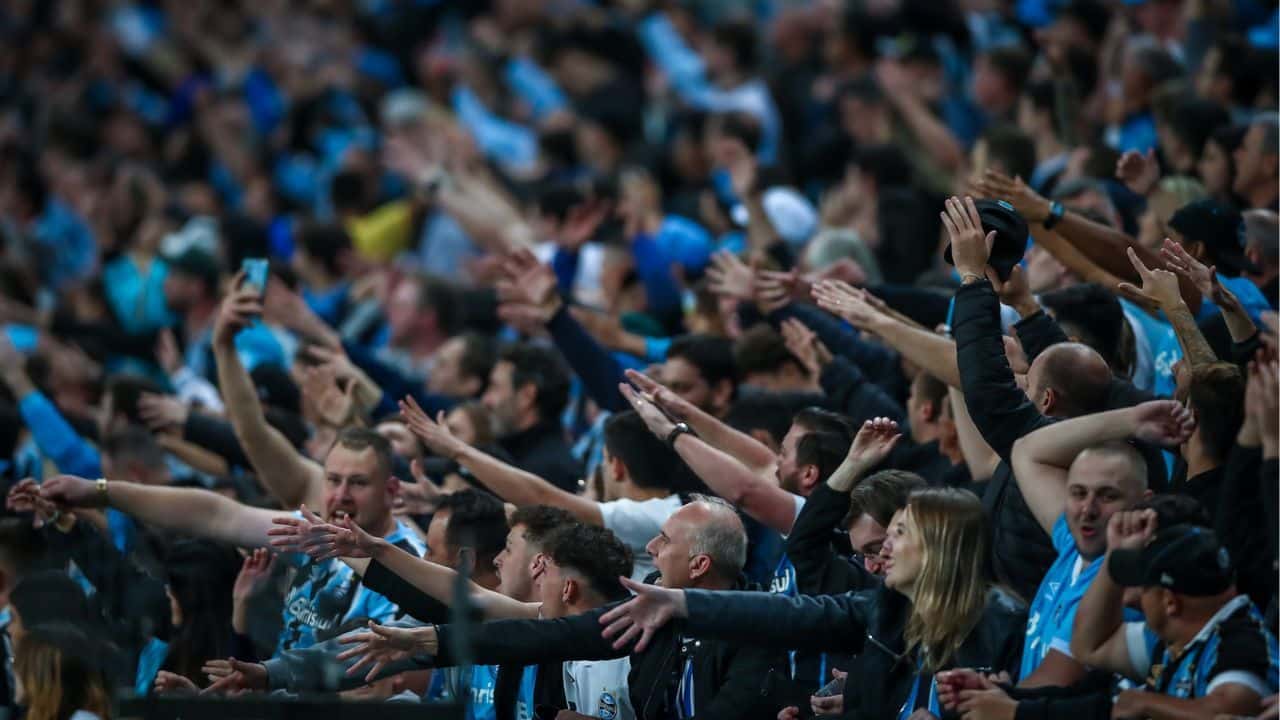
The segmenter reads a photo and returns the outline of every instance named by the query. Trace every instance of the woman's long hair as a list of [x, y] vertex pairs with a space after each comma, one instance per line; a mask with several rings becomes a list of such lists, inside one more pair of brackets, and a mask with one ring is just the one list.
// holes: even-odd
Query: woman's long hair
[[165, 559], [168, 587], [183, 614], [181, 626], [173, 628], [164, 669], [186, 677], [198, 683], [204, 680], [201, 670], [203, 663], [210, 658], [226, 657], [230, 651], [232, 597], [230, 592], [237, 573], [235, 553], [219, 545], [203, 541], [185, 540], [175, 544]]
[[105, 720], [110, 718], [110, 701], [102, 665], [105, 658], [93, 649], [98, 646], [95, 640], [69, 623], [47, 623], [28, 628], [15, 649], [14, 671], [23, 691], [23, 702], [28, 720], [67, 720], [78, 710], [88, 711]]
[[924, 488], [911, 493], [905, 516], [920, 541], [922, 563], [916, 582], [911, 614], [904, 634], [908, 651], [919, 648], [926, 670], [933, 672], [945, 667], [952, 659], [982, 615], [990, 585], [986, 576], [985, 563], [988, 546], [988, 528], [981, 503], [972, 492], [954, 488]]

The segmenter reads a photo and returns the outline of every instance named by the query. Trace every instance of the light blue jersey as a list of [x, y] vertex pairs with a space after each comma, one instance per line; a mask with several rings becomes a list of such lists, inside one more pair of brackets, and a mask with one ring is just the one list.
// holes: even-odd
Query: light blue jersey
[[1057, 559], [1044, 577], [1030, 608], [1022, 657], [1019, 681], [1033, 674], [1052, 648], [1070, 657], [1070, 640], [1075, 615], [1081, 600], [1103, 563], [1103, 556], [1091, 561], [1084, 560], [1078, 551], [1064, 512], [1055, 523], [1052, 535], [1053, 545], [1058, 554]]
[[[427, 700], [446, 700], [455, 699], [458, 693], [470, 693], [470, 700], [467, 710], [467, 720], [494, 720], [496, 716], [495, 705], [495, 686], [498, 669], [498, 665], [476, 665], [471, 667], [471, 677], [467, 687], [456, 687], [461, 669], [451, 668], [444, 672], [435, 672], [426, 695]], [[525, 683], [522, 679], [521, 694], [523, 699]], [[532, 701], [532, 687], [530, 687], [529, 703]], [[529, 680], [527, 671], [524, 680]]]
[[[1261, 313], [1270, 311], [1271, 307], [1266, 297], [1260, 289], [1248, 278], [1241, 276], [1230, 278], [1218, 273], [1217, 278], [1219, 283], [1234, 294], [1244, 309], [1256, 325], [1261, 327]], [[1197, 317], [1197, 321], [1203, 321], [1212, 317], [1220, 311], [1211, 300], [1207, 298], [1202, 301]]]
[[[283, 627], [276, 649], [277, 656], [283, 651], [309, 647], [317, 643], [317, 635], [327, 636], [352, 619], [366, 617], [380, 623], [387, 623], [400, 613], [398, 606], [380, 594], [366, 588], [351, 568], [339, 560], [314, 561], [303, 554], [282, 555], [283, 561], [295, 568], [295, 574], [285, 598]], [[385, 538], [394, 545], [419, 556], [425, 553], [425, 546], [407, 526], [397, 520], [395, 530]]]

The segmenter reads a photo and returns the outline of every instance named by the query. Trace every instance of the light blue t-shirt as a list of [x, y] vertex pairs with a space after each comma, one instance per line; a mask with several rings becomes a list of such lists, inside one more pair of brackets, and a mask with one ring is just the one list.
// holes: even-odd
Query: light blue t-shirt
[[1070, 657], [1070, 641], [1074, 619], [1080, 601], [1103, 563], [1103, 555], [1091, 561], [1084, 560], [1077, 549], [1064, 512], [1054, 524], [1052, 536], [1053, 545], [1058, 554], [1057, 559], [1044, 577], [1030, 608], [1022, 657], [1019, 681], [1033, 674], [1052, 648]]
[[[1256, 326], [1262, 327], [1261, 314], [1271, 310], [1268, 300], [1259, 288], [1248, 278], [1241, 276], [1230, 278], [1218, 273], [1217, 280], [1221, 285], [1234, 294]], [[1203, 321], [1212, 317], [1219, 312], [1218, 306], [1206, 297], [1202, 302], [1197, 317], [1197, 321]]]
[[[472, 667], [471, 680], [466, 689], [470, 694], [470, 702], [467, 708], [467, 720], [495, 720], [496, 714], [494, 703], [496, 678], [498, 670], [498, 665], [476, 665]], [[449, 681], [449, 672], [435, 672], [426, 695], [427, 700], [444, 700], [453, 699], [452, 685]], [[526, 668], [525, 675], [522, 679], [520, 701], [525, 701], [525, 681], [529, 681], [529, 691], [526, 707], [532, 708], [532, 683], [528, 672], [530, 668]], [[517, 718], [521, 717], [518, 711]]]
[[[330, 635], [351, 619], [366, 617], [380, 623], [387, 623], [400, 613], [398, 606], [380, 594], [365, 587], [351, 568], [340, 560], [314, 561], [302, 554], [282, 555], [282, 559], [297, 570], [286, 595], [283, 608], [284, 622], [276, 650], [277, 657], [283, 651], [309, 647], [317, 643], [317, 634]], [[418, 556], [424, 555], [425, 546], [407, 526], [397, 520], [395, 530], [385, 538], [393, 544]]]

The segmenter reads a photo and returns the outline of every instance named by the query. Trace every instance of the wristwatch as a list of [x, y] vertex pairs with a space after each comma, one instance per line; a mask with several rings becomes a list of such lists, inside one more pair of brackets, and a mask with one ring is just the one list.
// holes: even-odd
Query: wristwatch
[[1060, 201], [1054, 201], [1050, 203], [1050, 208], [1048, 214], [1041, 224], [1046, 229], [1050, 229], [1059, 222], [1061, 221], [1066, 210]]
[[683, 434], [687, 434], [694, 435], [693, 431], [687, 423], [683, 422], [680, 422], [675, 424], [671, 431], [668, 434], [666, 438], [666, 442], [669, 446], [674, 447], [674, 443], [679, 436]]

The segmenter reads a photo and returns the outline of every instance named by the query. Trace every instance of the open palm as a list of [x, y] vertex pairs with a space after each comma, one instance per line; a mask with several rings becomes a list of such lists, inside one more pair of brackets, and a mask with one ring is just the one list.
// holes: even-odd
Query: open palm
[[674, 617], [685, 615], [683, 590], [668, 589], [633, 581], [628, 578], [620, 578], [621, 582], [635, 594], [633, 598], [601, 616], [600, 621], [605, 627], [601, 635], [607, 639], [616, 638], [613, 644], [614, 649], [620, 649], [635, 641], [634, 652], [642, 652], [649, 644], [654, 633]]

